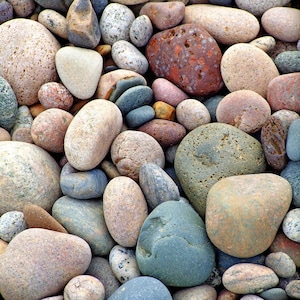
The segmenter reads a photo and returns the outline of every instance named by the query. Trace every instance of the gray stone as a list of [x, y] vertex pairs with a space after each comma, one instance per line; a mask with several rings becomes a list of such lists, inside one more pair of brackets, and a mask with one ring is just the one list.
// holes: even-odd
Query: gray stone
[[286, 143], [286, 150], [288, 158], [293, 161], [300, 161], [300, 151], [298, 146], [300, 142], [300, 119], [295, 119], [291, 124], [288, 129], [288, 133]]
[[264, 300], [288, 300], [288, 297], [285, 291], [281, 288], [271, 288], [259, 294]]
[[277, 67], [282, 74], [298, 72], [300, 72], [300, 51], [285, 51], [277, 55], [274, 61]]
[[286, 215], [283, 221], [282, 228], [284, 233], [289, 239], [298, 243], [300, 243], [300, 208], [294, 208], [296, 209], [291, 209]]
[[128, 127], [131, 128], [136, 128], [142, 125], [151, 120], [155, 117], [155, 111], [151, 106], [147, 105], [144, 105], [140, 107], [132, 110], [125, 116], [125, 120]]

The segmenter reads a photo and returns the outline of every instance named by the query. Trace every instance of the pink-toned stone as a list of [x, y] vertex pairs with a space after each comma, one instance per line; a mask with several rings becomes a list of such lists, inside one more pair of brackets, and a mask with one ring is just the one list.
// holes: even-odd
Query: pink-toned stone
[[8, 245], [9, 244], [1, 239], [0, 240], [0, 255], [5, 251]]
[[227, 290], [228, 289], [225, 289], [221, 290], [218, 294], [217, 300], [237, 300], [239, 296], [238, 294], [232, 292]]
[[201, 299], [206, 300], [216, 300], [217, 298], [217, 292], [215, 288], [207, 284], [202, 284], [202, 285], [189, 288], [185, 288], [178, 291], [173, 294], [173, 300], [188, 300], [186, 299], [193, 300]]
[[3, 128], [0, 127], [0, 141], [9, 141], [11, 140], [11, 136], [9, 132]]
[[11, 140], [13, 141], [17, 141], [24, 142], [32, 144], [34, 143], [31, 134], [31, 128], [22, 127], [17, 129], [13, 132]]

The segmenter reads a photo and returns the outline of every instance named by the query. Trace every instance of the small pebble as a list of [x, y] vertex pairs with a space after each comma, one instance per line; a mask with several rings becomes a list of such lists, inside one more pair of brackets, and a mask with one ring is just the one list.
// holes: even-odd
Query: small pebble
[[300, 243], [300, 208], [294, 208], [296, 209], [291, 209], [286, 215], [283, 221], [282, 227], [283, 231], [287, 237], [293, 241]]
[[282, 74], [298, 72], [300, 72], [300, 51], [286, 51], [277, 55], [274, 61], [277, 67]]
[[140, 15], [133, 21], [131, 25], [129, 34], [130, 36], [130, 41], [137, 47], [143, 47], [147, 44], [153, 33], [153, 27], [150, 18], [146, 15]]
[[277, 118], [282, 122], [283, 126], [287, 131], [289, 127], [292, 122], [296, 119], [300, 117], [299, 114], [293, 111], [284, 109], [282, 109], [273, 113], [272, 115]]
[[296, 271], [296, 266], [293, 260], [286, 253], [282, 252], [278, 252], [274, 253], [271, 253], [266, 256], [265, 265], [270, 268], [273, 269], [276, 274], [280, 277], [287, 278], [292, 277], [295, 275]]
[[8, 1], [13, 7], [14, 13], [19, 17], [27, 17], [32, 14], [35, 8], [36, 8], [36, 4], [34, 0], [21, 0], [23, 1], [15, 0], [8, 0]]
[[147, 105], [144, 105], [140, 107], [132, 110], [125, 116], [125, 121], [128, 128], [136, 128], [142, 125], [151, 120], [155, 117], [155, 111], [151, 106]]
[[4, 128], [0, 127], [0, 141], [9, 141], [11, 140], [11, 136], [10, 133], [6, 130]]
[[155, 118], [160, 119], [168, 120], [170, 121], [174, 121], [176, 112], [175, 107], [165, 102], [161, 101], [156, 101], [152, 106], [155, 112]]
[[300, 161], [300, 153], [298, 145], [299, 145], [300, 141], [300, 136], [299, 132], [300, 126], [300, 119], [297, 119], [293, 121], [289, 127], [288, 132], [286, 144], [286, 150], [288, 158], [293, 161]]
[[288, 300], [288, 297], [284, 289], [275, 287], [267, 290], [259, 294], [263, 299], [268, 300]]
[[291, 280], [286, 287], [285, 292], [286, 290], [287, 295], [293, 299], [300, 299], [300, 280]]
[[0, 4], [0, 24], [1, 24], [7, 21], [12, 19], [13, 17], [13, 8], [12, 4], [7, 1], [1, 1]]
[[192, 300], [196, 300], [200, 298], [202, 300], [216, 300], [217, 298], [217, 292], [212, 286], [205, 284], [202, 285], [189, 288], [185, 288], [178, 291], [173, 294], [173, 300], [188, 300], [186, 299]]
[[206, 107], [208, 110], [210, 114], [211, 120], [211, 122], [215, 122], [217, 121], [216, 116], [216, 110], [219, 103], [224, 97], [223, 95], [218, 95], [211, 97], [204, 101], [203, 103]]
[[248, 44], [253, 45], [257, 47], [265, 52], [268, 52], [275, 48], [276, 42], [276, 40], [271, 36], [262, 36], [264, 37], [260, 37], [256, 39], [255, 39]]

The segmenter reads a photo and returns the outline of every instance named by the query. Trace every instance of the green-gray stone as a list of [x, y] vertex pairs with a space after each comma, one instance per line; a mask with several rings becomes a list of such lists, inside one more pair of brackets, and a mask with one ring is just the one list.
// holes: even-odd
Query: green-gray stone
[[175, 157], [174, 164], [176, 174], [185, 194], [197, 212], [204, 218], [206, 207], [206, 199], [209, 189], [219, 180], [228, 176], [258, 173], [264, 172], [266, 168], [266, 163], [264, 154], [261, 143], [250, 135], [235, 127], [224, 123], [210, 123], [198, 127], [187, 134], [178, 146]]
[[136, 249], [136, 257], [139, 268], [142, 274], [154, 277], [158, 279], [168, 286], [185, 287], [199, 285], [207, 280], [211, 273], [215, 265], [215, 254], [212, 245], [207, 236], [204, 223], [201, 218], [190, 205], [181, 201], [168, 201], [159, 205], [148, 215], [141, 228]]
[[281, 73], [285, 74], [289, 73], [300, 72], [300, 51], [284, 51], [277, 55], [274, 61], [274, 62]]

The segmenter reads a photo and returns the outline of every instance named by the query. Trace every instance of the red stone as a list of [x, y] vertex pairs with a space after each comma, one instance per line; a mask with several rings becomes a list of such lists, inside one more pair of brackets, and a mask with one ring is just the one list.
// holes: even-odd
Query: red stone
[[170, 81], [179, 87], [185, 92], [191, 95], [198, 96], [206, 96], [217, 92], [223, 87], [223, 82], [220, 71], [220, 65], [222, 54], [220, 49], [217, 43], [211, 35], [203, 28], [194, 24], [184, 24], [154, 34], [148, 43], [146, 50], [146, 55], [151, 69], [157, 77], [163, 77]]

